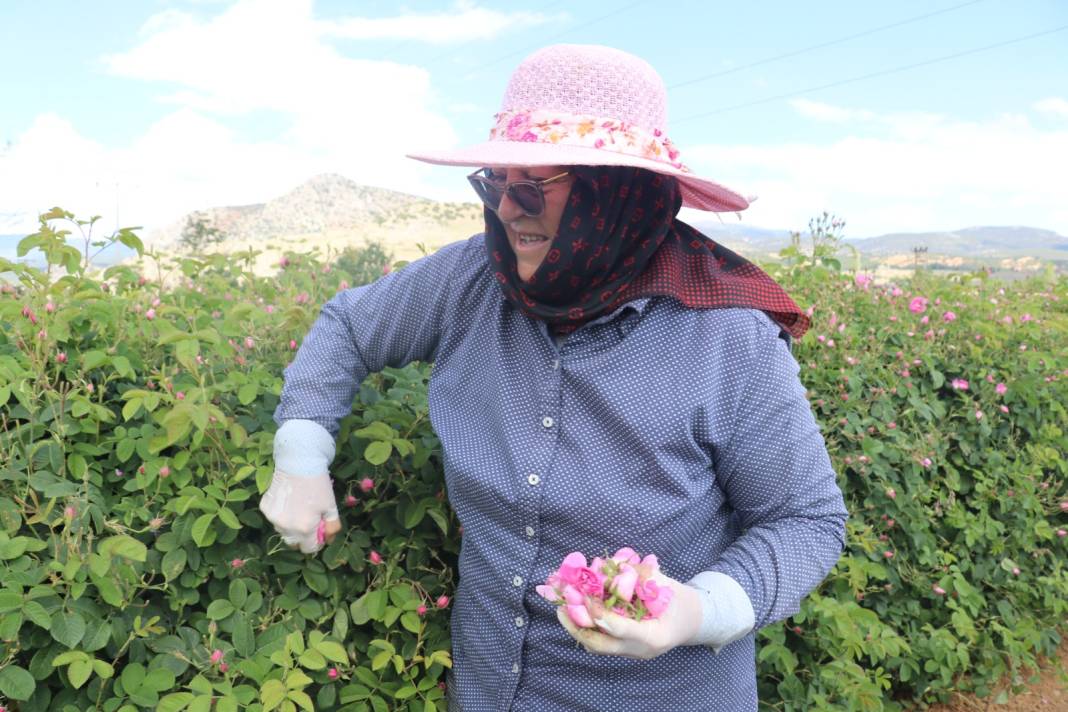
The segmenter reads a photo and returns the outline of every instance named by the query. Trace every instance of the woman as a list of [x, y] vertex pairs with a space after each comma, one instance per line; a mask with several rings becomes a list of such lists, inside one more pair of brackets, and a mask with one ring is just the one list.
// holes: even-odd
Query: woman
[[[330, 536], [340, 528], [328, 474], [339, 420], [348, 414], [358, 384], [369, 372], [418, 360], [435, 362], [428, 393], [431, 421], [442, 443], [448, 496], [464, 528], [452, 624], [454, 665], [449, 692], [455, 710], [612, 710], [643, 703], [659, 709], [750, 710], [757, 708], [754, 639], [756, 629], [791, 615], [834, 565], [843, 547], [846, 509], [788, 346], [808, 328], [806, 316], [766, 273], [675, 218], [682, 205], [713, 211], [743, 211], [746, 198], [689, 172], [666, 135], [666, 97], [661, 79], [643, 60], [604, 46], [552, 46], [529, 56], [513, 74], [489, 141], [467, 149], [412, 156], [433, 163], [477, 167], [469, 179], [485, 205], [485, 233], [447, 247], [373, 284], [342, 292], [328, 302], [284, 377], [275, 444], [277, 473], [260, 506], [290, 544], [317, 551], [316, 530], [324, 519]], [[599, 553], [625, 546], [657, 555], [675, 598], [660, 619], [637, 622], [603, 614], [595, 628], [579, 630], [534, 591], [571, 551]]]

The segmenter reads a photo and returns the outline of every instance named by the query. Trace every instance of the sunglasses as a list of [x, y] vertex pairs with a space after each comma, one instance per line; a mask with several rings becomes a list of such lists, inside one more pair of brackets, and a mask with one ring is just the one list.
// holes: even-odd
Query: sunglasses
[[496, 213], [505, 193], [520, 209], [527, 217], [539, 217], [545, 209], [544, 186], [560, 180], [570, 175], [570, 170], [542, 180], [522, 180], [509, 183], [505, 183], [502, 178], [495, 177], [487, 167], [468, 175], [468, 180], [485, 205]]

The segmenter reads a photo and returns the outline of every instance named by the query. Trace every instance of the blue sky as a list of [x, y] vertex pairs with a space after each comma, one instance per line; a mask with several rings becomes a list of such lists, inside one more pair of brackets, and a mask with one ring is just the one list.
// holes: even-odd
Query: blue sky
[[[57, 204], [84, 215], [101, 214], [105, 224], [163, 226], [194, 208], [266, 201], [320, 172], [336, 172], [362, 182], [441, 199], [470, 200], [463, 170], [428, 166], [403, 158], [404, 152], [483, 141], [511, 71], [529, 51], [556, 42], [607, 44], [641, 55], [659, 71], [670, 91], [669, 135], [694, 171], [758, 198], [742, 220], [761, 227], [799, 229], [823, 209], [844, 217], [849, 236], [987, 225], [1033, 225], [1068, 234], [1068, 205], [1064, 166], [1068, 165], [1068, 3], [1058, 0], [900, 0], [891, 4], [843, 1], [730, 3], [708, 0], [583, 2], [357, 2], [294, 0], [99, 2], [92, 4], [56, 1], [0, 4], [0, 233], [32, 230], [36, 212]], [[976, 49], [1046, 33], [989, 50]]]

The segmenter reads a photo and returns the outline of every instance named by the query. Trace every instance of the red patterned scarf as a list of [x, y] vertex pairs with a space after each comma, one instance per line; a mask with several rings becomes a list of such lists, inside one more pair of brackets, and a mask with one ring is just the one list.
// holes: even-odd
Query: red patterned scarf
[[683, 201], [675, 179], [638, 168], [576, 166], [572, 189], [549, 253], [529, 281], [522, 281], [502, 223], [493, 211], [485, 209], [487, 249], [491, 265], [505, 297], [523, 313], [547, 322], [554, 333], [570, 333], [586, 322], [636, 298], [656, 295], [671, 296], [689, 308], [749, 307], [761, 310], [798, 340], [808, 329], [811, 321], [777, 283], [760, 268], [675, 218]]

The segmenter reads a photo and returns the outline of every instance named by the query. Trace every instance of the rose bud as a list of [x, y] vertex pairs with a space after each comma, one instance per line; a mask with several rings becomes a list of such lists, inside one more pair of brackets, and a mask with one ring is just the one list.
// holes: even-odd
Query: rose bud
[[450, 601], [449, 597], [445, 595], [441, 595], [435, 602], [436, 608], [442, 609], [448, 606]]
[[370, 478], [364, 477], [359, 483], [360, 490], [366, 493], [371, 491], [374, 487], [374, 480]]

